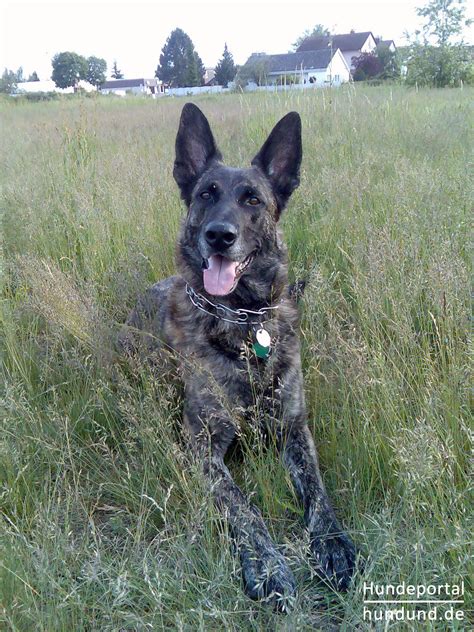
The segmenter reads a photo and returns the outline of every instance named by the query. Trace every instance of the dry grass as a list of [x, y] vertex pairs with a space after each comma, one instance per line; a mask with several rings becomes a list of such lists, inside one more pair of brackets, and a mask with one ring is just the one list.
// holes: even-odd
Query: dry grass
[[[3, 291], [2, 316], [3, 389], [0, 473], [1, 493], [0, 617], [11, 630], [297, 630], [364, 629], [361, 582], [454, 583], [466, 580], [466, 612], [472, 601], [469, 579], [472, 532], [472, 433], [467, 402], [469, 379], [468, 212], [473, 202], [469, 175], [471, 92], [348, 87], [331, 93], [225, 96], [198, 99], [230, 163], [246, 164], [278, 118], [292, 108], [301, 112], [304, 128], [304, 164], [301, 184], [283, 221], [294, 277], [306, 276], [310, 282], [303, 303], [302, 333], [305, 379], [310, 421], [319, 449], [325, 479], [340, 515], [368, 562], [348, 595], [338, 595], [316, 581], [308, 561], [300, 511], [278, 459], [271, 451], [258, 450], [252, 432], [244, 434], [242, 457], [233, 456], [231, 466], [240, 484], [259, 504], [277, 541], [283, 544], [300, 589], [295, 611], [284, 618], [243, 596], [227, 533], [200, 482], [198, 470], [184, 455], [179, 435], [180, 391], [170, 380], [153, 377], [145, 366], [122, 368], [113, 364], [111, 340], [139, 293], [149, 284], [174, 272], [174, 243], [183, 211], [171, 174], [174, 140], [182, 100], [91, 99], [40, 104], [0, 103], [3, 122], [2, 147]], [[446, 630], [446, 622], [437, 622], [431, 629]]]

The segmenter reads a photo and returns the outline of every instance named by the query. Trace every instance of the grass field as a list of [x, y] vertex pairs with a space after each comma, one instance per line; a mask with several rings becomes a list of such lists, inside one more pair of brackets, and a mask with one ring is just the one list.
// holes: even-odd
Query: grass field
[[472, 428], [468, 411], [469, 211], [472, 206], [472, 90], [408, 91], [402, 88], [346, 88], [332, 92], [231, 95], [195, 99], [209, 119], [228, 163], [246, 165], [279, 117], [293, 108], [303, 116], [304, 150], [302, 181], [282, 221], [291, 259], [291, 276], [310, 280], [302, 306], [302, 344], [309, 422], [318, 446], [324, 478], [339, 515], [367, 561], [349, 594], [336, 594], [315, 579], [308, 560], [301, 512], [277, 455], [257, 446], [250, 428], [245, 430], [242, 451], [229, 459], [237, 481], [261, 508], [275, 540], [283, 546], [300, 588], [295, 610], [285, 617], [247, 599], [241, 589], [239, 567], [232, 556], [227, 533], [181, 443], [179, 390], [173, 382], [150, 374], [146, 367], [123, 368], [111, 354], [113, 336], [140, 292], [151, 283], [174, 272], [174, 245], [183, 210], [171, 173], [177, 122], [184, 100], [84, 99], [34, 104], [1, 102], [3, 263], [2, 342], [3, 377], [0, 479], [1, 526], [0, 575], [0, 619], [7, 630], [75, 631], [148, 630], [363, 630], [371, 627], [363, 618], [363, 582], [422, 584], [465, 583], [464, 622], [376, 623], [376, 629], [465, 630], [472, 602]]

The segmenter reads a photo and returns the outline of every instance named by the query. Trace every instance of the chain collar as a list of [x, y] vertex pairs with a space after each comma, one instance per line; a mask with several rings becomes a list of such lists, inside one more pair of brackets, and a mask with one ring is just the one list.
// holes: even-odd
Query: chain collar
[[[239, 309], [235, 310], [227, 306], [218, 303], [216, 304], [200, 294], [196, 293], [194, 289], [186, 283], [186, 292], [192, 304], [201, 311], [213, 317], [223, 321], [241, 325], [261, 325], [270, 318], [250, 320], [253, 317], [270, 315], [271, 311], [279, 308], [280, 304], [268, 307], [262, 308], [256, 311], [252, 310]], [[216, 312], [211, 312], [207, 307], [213, 307]]]

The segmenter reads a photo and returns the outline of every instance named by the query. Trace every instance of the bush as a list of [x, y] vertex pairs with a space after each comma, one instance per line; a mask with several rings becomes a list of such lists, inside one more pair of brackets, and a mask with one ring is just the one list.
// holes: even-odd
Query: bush
[[406, 83], [412, 85], [436, 87], [452, 87], [459, 86], [461, 82], [471, 84], [474, 78], [474, 65], [469, 49], [463, 45], [453, 45], [435, 46], [415, 44], [411, 47], [407, 67]]
[[278, 85], [293, 85], [300, 84], [301, 82], [301, 78], [299, 75], [293, 74], [287, 74], [285, 75], [279, 76], [276, 81], [277, 86]]

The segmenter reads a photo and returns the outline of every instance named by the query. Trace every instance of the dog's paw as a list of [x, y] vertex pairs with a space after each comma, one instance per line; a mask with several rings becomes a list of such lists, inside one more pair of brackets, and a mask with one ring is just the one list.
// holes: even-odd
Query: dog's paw
[[356, 555], [356, 550], [354, 544], [347, 534], [343, 533], [338, 527], [331, 532], [325, 535], [317, 534], [311, 534], [310, 541], [310, 546], [315, 568], [319, 576], [325, 580], [328, 580], [334, 588], [340, 591], [346, 591], [349, 587], [355, 569]]
[[296, 586], [294, 577], [283, 556], [277, 550], [267, 551], [259, 558], [255, 552], [241, 551], [240, 555], [245, 593], [253, 600], [262, 600], [272, 605], [276, 611], [287, 612], [292, 608], [296, 594]]

